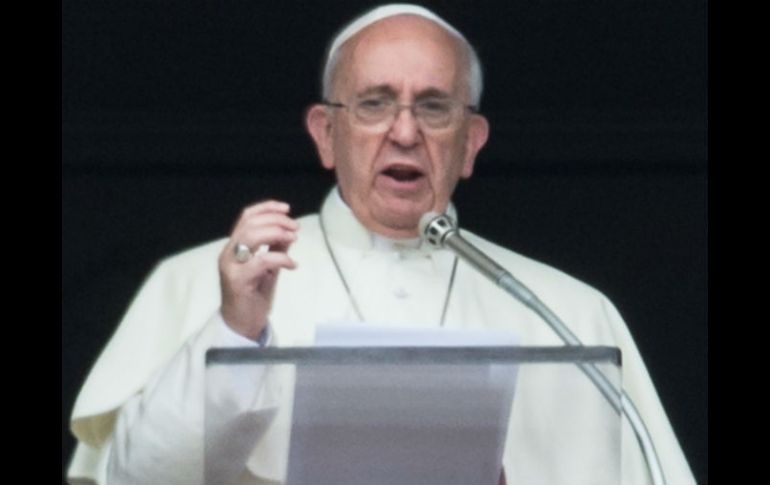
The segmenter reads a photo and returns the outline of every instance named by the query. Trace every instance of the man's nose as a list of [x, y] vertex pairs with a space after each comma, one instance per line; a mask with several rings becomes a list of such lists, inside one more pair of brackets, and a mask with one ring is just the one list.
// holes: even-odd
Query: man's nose
[[395, 118], [389, 132], [389, 138], [396, 143], [406, 147], [412, 146], [418, 143], [420, 138], [420, 127], [418, 119], [415, 117], [412, 105], [400, 105], [395, 115]]

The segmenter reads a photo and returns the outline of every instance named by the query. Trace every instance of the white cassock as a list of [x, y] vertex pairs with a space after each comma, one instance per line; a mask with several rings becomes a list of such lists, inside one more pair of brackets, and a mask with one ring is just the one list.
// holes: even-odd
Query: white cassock
[[[219, 240], [170, 257], [159, 264], [138, 293], [117, 330], [92, 369], [76, 401], [70, 427], [79, 441], [67, 474], [71, 483], [119, 484], [123, 483], [198, 484], [202, 478], [204, 353], [209, 347], [257, 345], [229, 330], [219, 316], [220, 294], [217, 259], [227, 240]], [[321, 215], [338, 264], [365, 321], [439, 327], [455, 256], [446, 250], [431, 251], [382, 239], [365, 230], [334, 189], [323, 204]], [[521, 280], [570, 327], [584, 344], [620, 347], [622, 354], [622, 385], [639, 410], [651, 434], [669, 485], [689, 485], [695, 482], [632, 337], [614, 306], [598, 291], [553, 268], [493, 244], [465, 231], [464, 236]], [[281, 272], [270, 317], [270, 346], [312, 346], [315, 326], [321, 323], [359, 320], [323, 240], [318, 214], [299, 218], [300, 235], [289, 251], [299, 268]], [[460, 261], [451, 289], [444, 326], [448, 328], [482, 328], [515, 330], [524, 346], [563, 345], [557, 336], [536, 315]], [[264, 403], [239, 403], [237, 399], [222, 403], [222, 413], [238, 414], [237, 427], [258, 438], [244, 458], [247, 462], [237, 484], [279, 484], [285, 470], [286, 439], [271, 430], [272, 413], [258, 411]], [[520, 430], [531, 442], [507, 443], [504, 461], [508, 484], [529, 483], [534, 470], [549, 466], [535, 450], [551, 445], [547, 433], [537, 435]], [[650, 484], [644, 460], [631, 427], [622, 423], [621, 484]], [[512, 420], [511, 427], [526, 426], [547, 407], [535, 392], [528, 398], [526, 377], [519, 378], [514, 407], [524, 419]], [[590, 477], [581, 478], [569, 462], [580, 464], [582, 458], [573, 454], [557, 466], [549, 467], [550, 483], [591, 483]]]

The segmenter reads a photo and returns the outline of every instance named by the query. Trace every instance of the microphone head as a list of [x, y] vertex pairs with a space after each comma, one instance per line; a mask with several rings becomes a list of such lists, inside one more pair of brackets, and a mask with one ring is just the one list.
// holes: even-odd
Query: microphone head
[[439, 214], [435, 212], [426, 212], [420, 219], [418, 227], [420, 235], [424, 242], [434, 248], [442, 248], [447, 235], [457, 230], [454, 220], [445, 214]]

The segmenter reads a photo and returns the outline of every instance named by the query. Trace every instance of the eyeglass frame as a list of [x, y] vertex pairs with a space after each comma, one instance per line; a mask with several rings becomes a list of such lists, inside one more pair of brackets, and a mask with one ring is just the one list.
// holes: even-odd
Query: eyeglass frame
[[[408, 108], [413, 117], [419, 122], [423, 129], [436, 130], [446, 129], [452, 126], [451, 119], [449, 124], [445, 126], [433, 127], [426, 122], [422, 116], [418, 116], [415, 110], [418, 104], [427, 100], [419, 100], [410, 104], [399, 104], [394, 102], [395, 111], [390, 115], [391, 117], [387, 127], [391, 127], [397, 118], [401, 110]], [[354, 115], [354, 117], [362, 126], [371, 127], [375, 127], [387, 120], [387, 117], [380, 121], [370, 124], [363, 121], [356, 112], [356, 106], [339, 102], [333, 102], [323, 98], [320, 103], [325, 106], [333, 108], [343, 108]], [[474, 105], [466, 105], [459, 101], [451, 99], [445, 99], [441, 101], [449, 101], [455, 106], [459, 106], [464, 110], [470, 111], [473, 114], [479, 114], [479, 108]], [[394, 100], [385, 98], [389, 102]], [[383, 127], [387, 126], [383, 123]]]

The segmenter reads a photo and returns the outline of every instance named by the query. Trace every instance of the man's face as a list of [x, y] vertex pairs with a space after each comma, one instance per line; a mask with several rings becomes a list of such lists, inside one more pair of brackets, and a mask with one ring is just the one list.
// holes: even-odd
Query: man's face
[[[360, 123], [351, 110], [313, 107], [308, 116], [308, 125], [318, 145], [322, 163], [326, 168], [335, 170], [342, 196], [358, 218], [369, 229], [392, 238], [416, 237], [419, 217], [428, 211], [444, 212], [458, 180], [471, 175], [476, 154], [486, 140], [488, 128], [483, 117], [461, 110], [456, 122], [445, 128], [425, 128], [408, 108], [400, 109], [391, 125], [366, 126]], [[374, 97], [391, 99], [401, 106], [428, 99], [450, 99], [462, 105], [469, 105], [466, 62], [455, 39], [432, 22], [413, 16], [396, 16], [373, 24], [349, 40], [343, 49], [335, 77], [333, 101], [353, 106], [363, 98]], [[313, 109], [320, 110], [315, 113], [323, 127], [315, 134], [312, 126]]]

